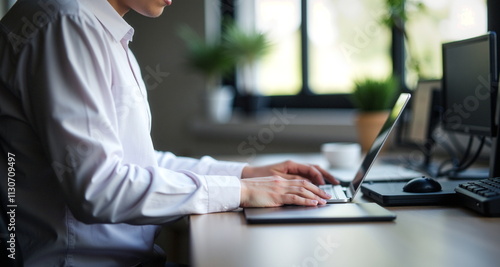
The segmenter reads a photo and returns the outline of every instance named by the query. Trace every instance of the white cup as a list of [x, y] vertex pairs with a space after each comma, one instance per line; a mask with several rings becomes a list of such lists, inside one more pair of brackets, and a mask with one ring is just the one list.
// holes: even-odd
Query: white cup
[[358, 143], [336, 142], [334, 143], [326, 143], [321, 146], [321, 150], [323, 155], [329, 163], [331, 168], [343, 168], [345, 169], [350, 168], [354, 168], [358, 166], [361, 156], [361, 147]]

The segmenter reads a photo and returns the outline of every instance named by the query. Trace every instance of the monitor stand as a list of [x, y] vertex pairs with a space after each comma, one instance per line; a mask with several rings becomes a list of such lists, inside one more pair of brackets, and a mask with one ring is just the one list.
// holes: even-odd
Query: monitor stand
[[489, 173], [489, 177], [500, 177], [500, 166], [499, 162], [500, 158], [500, 141], [498, 140], [499, 136], [498, 137], [499, 134], [497, 130], [497, 136], [493, 137], [492, 138], [491, 150], [490, 155], [490, 163], [489, 161], [490, 168]]
[[495, 117], [493, 129], [493, 136], [491, 139], [490, 157], [489, 168], [489, 177], [500, 177], [500, 139], [499, 141], [500, 135], [500, 104], [498, 104], [500, 100], [500, 93], [498, 93], [498, 83], [493, 87], [497, 91], [496, 98], [496, 102], [495, 109], [496, 109], [495, 113]]

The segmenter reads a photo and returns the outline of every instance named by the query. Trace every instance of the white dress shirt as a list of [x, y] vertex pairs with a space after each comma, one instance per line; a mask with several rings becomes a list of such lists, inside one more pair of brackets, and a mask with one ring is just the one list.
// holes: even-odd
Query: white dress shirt
[[[244, 164], [217, 161], [207, 156], [198, 160], [155, 151], [150, 137], [151, 119], [145, 87], [137, 62], [128, 47], [134, 32], [106, 0], [19, 0], [0, 23], [0, 155], [2, 200], [15, 204], [15, 234], [24, 255], [27, 266], [131, 266], [148, 260], [152, 256], [154, 238], [159, 225], [185, 214], [225, 211], [238, 208], [240, 200], [240, 177]], [[15, 158], [15, 199], [6, 198], [8, 157]]]

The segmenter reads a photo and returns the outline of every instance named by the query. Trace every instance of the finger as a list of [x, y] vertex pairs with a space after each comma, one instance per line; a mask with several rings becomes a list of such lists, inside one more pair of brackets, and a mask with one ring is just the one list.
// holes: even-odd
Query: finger
[[317, 184], [324, 184], [324, 181], [322, 173], [317, 170], [317, 169], [310, 165], [300, 164], [298, 163], [288, 162], [288, 170], [287, 174], [293, 174], [301, 176], [301, 177], [309, 179], [312, 183]]
[[[312, 183], [306, 180], [293, 180], [295, 181], [290, 181], [294, 183], [295, 183], [297, 187], [301, 187], [305, 190], [311, 193], [312, 194], [307, 194], [301, 195], [305, 197], [324, 199], [329, 199], [332, 197], [331, 196]], [[301, 191], [304, 192], [306, 191]]]
[[296, 195], [292, 194], [288, 194], [283, 196], [283, 204], [288, 204], [306, 206], [313, 206], [322, 205], [326, 204], [326, 201], [321, 199], [322, 200], [310, 199], [306, 198]]
[[341, 183], [332, 175], [326, 170], [322, 168], [318, 165], [313, 165], [323, 176], [323, 178], [330, 182], [330, 183], [336, 185]]
[[282, 174], [280, 175], [283, 179], [284, 178], [287, 180], [303, 180], [311, 182], [310, 180], [301, 176], [293, 174]]
[[286, 194], [292, 194], [300, 196], [304, 198], [319, 200], [321, 198], [314, 193], [304, 187], [298, 186], [291, 186], [293, 187], [288, 187], [286, 191]]

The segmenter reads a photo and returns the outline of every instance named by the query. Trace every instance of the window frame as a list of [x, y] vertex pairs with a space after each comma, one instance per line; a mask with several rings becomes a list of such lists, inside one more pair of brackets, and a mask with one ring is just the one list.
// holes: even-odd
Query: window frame
[[[285, 107], [290, 108], [317, 109], [333, 108], [346, 109], [350, 109], [354, 108], [349, 95], [345, 93], [337, 94], [322, 94], [320, 95], [313, 93], [308, 84], [309, 74], [309, 59], [307, 51], [308, 51], [307, 12], [303, 12], [303, 10], [307, 10], [307, 0], [301, 0], [301, 19], [302, 21], [300, 26], [301, 34], [301, 68], [302, 84], [298, 94], [292, 95], [280, 95], [268, 96], [268, 108], [281, 108]], [[221, 18], [229, 17], [235, 19], [235, 9], [234, 2], [237, 0], [221, 0]], [[223, 83], [231, 86], [236, 87], [236, 78], [234, 74], [232, 76], [224, 78]], [[242, 106], [242, 95], [235, 89], [235, 102], [234, 106], [237, 108]]]

